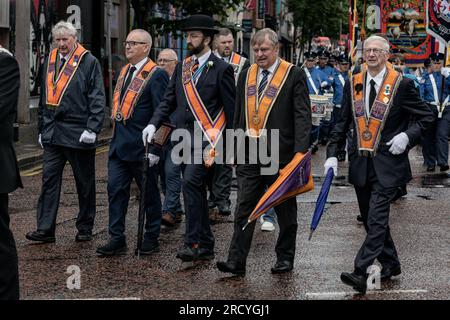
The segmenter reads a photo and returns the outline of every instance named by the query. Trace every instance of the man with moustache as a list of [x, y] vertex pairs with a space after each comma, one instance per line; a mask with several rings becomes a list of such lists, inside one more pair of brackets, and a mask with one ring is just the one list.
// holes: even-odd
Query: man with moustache
[[[183, 22], [189, 51], [191, 55], [178, 64], [168, 87], [164, 98], [152, 118], [149, 125], [143, 130], [143, 139], [149, 141], [153, 138], [156, 130], [170, 114], [175, 113], [176, 123], [177, 128], [184, 128], [190, 135], [190, 141], [182, 141], [190, 146], [190, 160], [182, 163], [183, 178], [182, 183], [185, 204], [186, 220], [186, 229], [183, 247], [178, 250], [177, 257], [183, 261], [210, 260], [214, 258], [214, 250], [215, 240], [210, 228], [206, 189], [206, 178], [207, 168], [211, 165], [215, 155], [214, 149], [219, 140], [221, 135], [217, 133], [227, 128], [231, 129], [234, 111], [235, 95], [235, 86], [233, 68], [211, 52], [211, 45], [216, 31], [212, 17], [204, 15], [192, 15]], [[203, 141], [202, 146], [194, 146], [194, 126], [199, 126], [203, 135]], [[196, 165], [194, 157], [198, 154], [203, 154], [207, 155], [202, 163]]]
[[[154, 63], [148, 56], [152, 43], [152, 38], [146, 30], [137, 29], [130, 32], [124, 43], [126, 56], [129, 62], [121, 71], [114, 91], [113, 108], [111, 117], [114, 122], [113, 136], [110, 145], [108, 163], [108, 183], [107, 187], [109, 203], [109, 242], [97, 249], [98, 254], [104, 256], [120, 255], [126, 253], [125, 221], [130, 194], [130, 185], [133, 179], [142, 191], [143, 170], [142, 161], [145, 151], [142, 141], [141, 133], [154, 113], [163, 96], [169, 80], [168, 74]], [[144, 239], [138, 254], [147, 255], [159, 251], [159, 239], [161, 219], [161, 201], [157, 181], [160, 150], [152, 144], [148, 149], [152, 154], [149, 158], [149, 167], [147, 175], [146, 194], [141, 196], [146, 199], [145, 208], [146, 219]]]

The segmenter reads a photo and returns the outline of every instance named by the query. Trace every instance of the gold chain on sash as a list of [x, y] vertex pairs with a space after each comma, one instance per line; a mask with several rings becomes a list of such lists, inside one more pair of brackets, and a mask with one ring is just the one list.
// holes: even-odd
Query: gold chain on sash
[[364, 90], [367, 71], [367, 68], [363, 67], [361, 72], [355, 75], [351, 79], [351, 90], [353, 99], [352, 108], [356, 127], [359, 156], [375, 156], [378, 147], [382, 129], [383, 129], [399, 84], [402, 79], [402, 75], [396, 71], [389, 65], [387, 65], [383, 81], [376, 98], [371, 109], [369, 116], [366, 115], [365, 100], [365, 90]]
[[46, 107], [55, 108], [59, 106], [64, 95], [80, 64], [83, 57], [88, 51], [82, 45], [77, 43], [68, 58], [61, 70], [59, 70], [59, 52], [56, 48], [51, 51], [48, 61], [46, 83]]
[[279, 94], [288, 76], [293, 64], [281, 59], [271, 80], [266, 87], [263, 93], [262, 99], [258, 103], [257, 80], [259, 68], [257, 64], [253, 64], [248, 70], [245, 89], [245, 103], [246, 125], [249, 137], [259, 138], [260, 137], [267, 122], [268, 117]]
[[121, 71], [114, 91], [113, 100], [113, 108], [111, 118], [116, 121], [124, 121], [124, 125], [132, 115], [135, 107], [144, 89], [154, 73], [158, 68], [156, 64], [149, 58], [148, 61], [138, 70], [136, 75], [130, 83], [125, 94], [124, 95], [122, 101], [120, 101], [120, 95], [124, 82], [125, 76], [131, 66], [131, 64], [124, 66]]

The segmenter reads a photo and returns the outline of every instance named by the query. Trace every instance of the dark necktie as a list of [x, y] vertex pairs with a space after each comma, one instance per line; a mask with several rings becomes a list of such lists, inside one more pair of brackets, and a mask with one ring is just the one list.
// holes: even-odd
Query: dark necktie
[[66, 61], [65, 57], [64, 59], [63, 57], [60, 62], [58, 73], [60, 73]]
[[264, 90], [267, 85], [268, 80], [268, 76], [270, 72], [267, 70], [263, 70], [262, 73], [263, 76], [259, 85], [258, 90], [258, 99], [260, 100], [262, 96], [262, 94]]
[[124, 95], [132, 79], [133, 75], [136, 70], [136, 67], [132, 66], [129, 70], [126, 80], [123, 86], [122, 87], [120, 98], [120, 101], [122, 101]]
[[373, 104], [375, 100], [377, 94], [376, 91], [375, 84], [376, 84], [374, 80], [372, 78], [370, 81], [369, 104], [369, 111], [371, 111]]

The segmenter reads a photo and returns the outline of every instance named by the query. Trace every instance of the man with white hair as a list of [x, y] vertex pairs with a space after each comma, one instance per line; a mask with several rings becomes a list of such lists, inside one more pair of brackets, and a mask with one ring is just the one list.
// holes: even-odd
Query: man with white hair
[[[109, 152], [108, 167], [109, 230], [110, 241], [97, 249], [97, 253], [104, 256], [120, 255], [126, 253], [125, 220], [130, 194], [130, 185], [133, 178], [142, 191], [143, 173], [142, 160], [144, 156], [145, 149], [141, 139], [143, 130], [147, 125], [160, 102], [166, 89], [169, 79], [167, 73], [148, 57], [152, 43], [152, 38], [146, 30], [137, 29], [130, 32], [124, 43], [126, 56], [129, 62], [121, 71], [114, 92], [112, 115], [114, 123], [114, 130]], [[147, 176], [146, 194], [141, 196], [145, 199], [146, 221], [144, 239], [138, 254], [149, 255], [159, 250], [159, 239], [161, 219], [161, 201], [157, 183], [160, 149], [151, 144], [148, 149], [151, 154]]]
[[75, 179], [79, 202], [79, 209], [76, 225], [78, 232], [76, 236], [76, 241], [88, 241], [92, 239], [92, 232], [96, 210], [95, 171], [95, 157], [96, 139], [102, 128], [104, 118], [105, 98], [103, 79], [100, 64], [96, 58], [77, 41], [77, 31], [71, 23], [61, 21], [55, 25], [52, 31], [52, 35], [55, 46], [44, 63], [44, 68], [38, 114], [39, 143], [44, 150], [43, 165], [42, 191], [38, 201], [37, 214], [37, 230], [26, 234], [26, 238], [33, 241], [46, 242], [55, 242], [56, 219], [60, 196], [62, 176], [66, 161], [70, 163]]
[[[389, 43], [381, 36], [371, 36], [365, 41], [363, 53], [366, 63], [361, 67], [362, 71], [345, 82], [340, 118], [333, 130], [327, 150], [327, 159], [324, 165], [326, 174], [331, 167], [337, 176], [339, 146], [345, 142], [347, 133], [353, 122], [354, 133], [352, 141], [348, 148], [349, 166], [349, 180], [354, 186], [367, 235], [355, 259], [353, 273], [341, 273], [341, 281], [364, 294], [367, 289], [367, 271], [376, 258], [382, 265], [381, 281], [385, 281], [401, 273], [400, 263], [394, 243], [390, 233], [389, 222], [390, 203], [397, 197], [398, 189], [412, 179], [408, 151], [420, 141], [420, 137], [433, 120], [431, 111], [420, 97], [413, 80], [404, 77], [387, 64], [389, 53]], [[416, 121], [409, 126], [410, 120], [413, 115]]]

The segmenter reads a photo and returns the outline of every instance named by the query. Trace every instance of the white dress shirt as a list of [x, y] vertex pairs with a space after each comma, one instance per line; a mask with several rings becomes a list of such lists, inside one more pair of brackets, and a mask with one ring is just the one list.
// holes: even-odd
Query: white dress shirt
[[[134, 66], [136, 69], [133, 74], [131, 80], [135, 79], [134, 78], [137, 74], [137, 73], [146, 62], [147, 62], [148, 58], [146, 57], [134, 65], [131, 65], [130, 68]], [[125, 78], [125, 80], [128, 76], [128, 73]]]
[[201, 68], [204, 63], [206, 63], [206, 62], [209, 58], [211, 54], [211, 50], [208, 50], [206, 53], [199, 57], [196, 55], [194, 55], [195, 59], [198, 60], [199, 64], [199, 68]]
[[[280, 61], [280, 60], [278, 57], [275, 62], [266, 70], [270, 72], [269, 73], [267, 83], [270, 83], [272, 77]], [[259, 68], [258, 73], [258, 88], [262, 78], [262, 73], [263, 69], [261, 68]]]
[[369, 72], [367, 72], [366, 82], [365, 87], [365, 104], [366, 114], [369, 115], [370, 113], [369, 103], [370, 89], [371, 88], [370, 81], [373, 79], [375, 82], [375, 87], [377, 95], [383, 82], [384, 76], [386, 72], [386, 67], [384, 67], [383, 70], [374, 77], [371, 76]]

